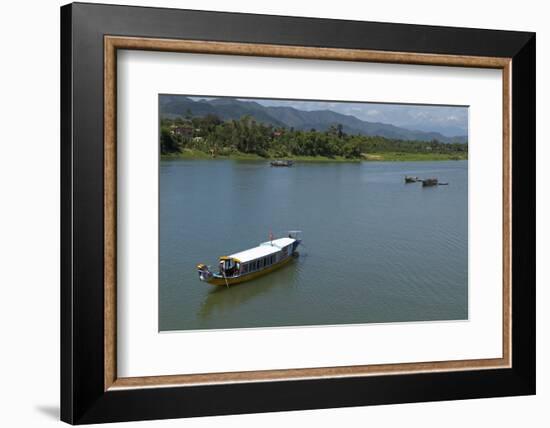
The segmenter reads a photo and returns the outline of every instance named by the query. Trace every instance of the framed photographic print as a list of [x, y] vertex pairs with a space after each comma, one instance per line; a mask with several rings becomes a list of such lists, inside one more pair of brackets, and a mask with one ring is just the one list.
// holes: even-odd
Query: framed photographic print
[[531, 394], [535, 394], [535, 35], [531, 33], [75, 3], [61, 8], [62, 192], [61, 395], [62, 420], [74, 424]]

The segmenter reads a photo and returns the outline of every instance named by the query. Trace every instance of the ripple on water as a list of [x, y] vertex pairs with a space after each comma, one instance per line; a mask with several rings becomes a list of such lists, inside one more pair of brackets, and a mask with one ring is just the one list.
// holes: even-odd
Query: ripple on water
[[[162, 161], [160, 173], [160, 196], [159, 321], [161, 330], [254, 327], [459, 319], [467, 319], [468, 266], [467, 195], [467, 162], [447, 162], [336, 164], [311, 164], [282, 169], [270, 168], [261, 162], [209, 161]], [[195, 266], [200, 261], [214, 266], [218, 256], [249, 248], [266, 239], [270, 231], [283, 232], [289, 229], [303, 229], [304, 247], [300, 248], [300, 257], [290, 264], [262, 278], [228, 288], [216, 288], [198, 281]], [[436, 176], [450, 182], [449, 186], [424, 189], [418, 184], [404, 185], [403, 175]]]

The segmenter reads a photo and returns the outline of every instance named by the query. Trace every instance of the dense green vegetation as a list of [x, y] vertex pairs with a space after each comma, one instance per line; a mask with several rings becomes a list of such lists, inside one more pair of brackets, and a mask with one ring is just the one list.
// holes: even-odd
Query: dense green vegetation
[[279, 158], [302, 160], [430, 160], [467, 159], [468, 153], [467, 144], [457, 143], [444, 143], [434, 140], [429, 142], [419, 141], [398, 140], [375, 136], [349, 135], [345, 133], [341, 124], [334, 124], [326, 131], [318, 131], [314, 129], [307, 131], [275, 127], [258, 122], [248, 115], [236, 120], [221, 121], [215, 114], [202, 117], [192, 117], [189, 113], [185, 118], [161, 119], [160, 149], [163, 156], [170, 157], [199, 158], [226, 157], [246, 159]]

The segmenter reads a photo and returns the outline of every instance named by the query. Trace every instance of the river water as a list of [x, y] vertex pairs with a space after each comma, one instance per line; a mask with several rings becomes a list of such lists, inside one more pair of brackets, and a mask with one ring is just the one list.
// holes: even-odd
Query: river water
[[[298, 163], [292, 168], [271, 168], [267, 162], [223, 160], [162, 160], [160, 164], [160, 219], [159, 330], [220, 329], [237, 328], [397, 322], [468, 319], [468, 161], [428, 162]], [[302, 230], [303, 247], [299, 248], [300, 256], [291, 263], [263, 277], [228, 288], [212, 286], [199, 281], [195, 266], [200, 262], [216, 267], [217, 257], [253, 247], [269, 238], [270, 230], [278, 237], [293, 229]], [[404, 184], [404, 175], [438, 178], [450, 185], [424, 188], [420, 183]]]

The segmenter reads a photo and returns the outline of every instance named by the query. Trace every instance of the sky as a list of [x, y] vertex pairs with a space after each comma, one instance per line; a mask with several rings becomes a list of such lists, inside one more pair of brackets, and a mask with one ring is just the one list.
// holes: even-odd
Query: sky
[[[447, 137], [468, 135], [468, 108], [464, 106], [439, 106], [429, 105], [395, 104], [348, 102], [306, 101], [292, 100], [264, 99], [237, 98], [242, 101], [253, 101], [266, 106], [285, 106], [307, 111], [318, 110], [331, 110], [343, 114], [355, 116], [359, 119], [371, 122], [380, 122], [415, 130], [439, 132]], [[205, 97], [190, 97], [194, 99], [210, 99]]]

